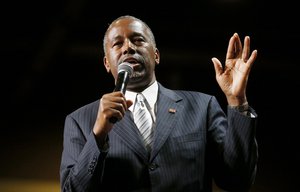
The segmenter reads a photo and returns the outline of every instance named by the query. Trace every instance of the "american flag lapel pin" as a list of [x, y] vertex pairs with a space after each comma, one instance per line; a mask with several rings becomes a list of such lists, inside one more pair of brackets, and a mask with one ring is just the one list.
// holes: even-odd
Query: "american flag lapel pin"
[[169, 111], [169, 113], [175, 114], [176, 113], [176, 109], [172, 108], [171, 108], [167, 111]]

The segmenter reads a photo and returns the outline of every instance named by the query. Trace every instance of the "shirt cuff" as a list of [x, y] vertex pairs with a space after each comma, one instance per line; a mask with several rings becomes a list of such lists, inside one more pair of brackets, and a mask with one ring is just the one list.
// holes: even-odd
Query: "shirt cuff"
[[233, 106], [229, 105], [228, 107], [241, 113], [248, 116], [251, 116], [250, 109], [249, 111], [249, 106], [248, 102], [245, 102], [244, 104], [236, 106]]
[[95, 134], [93, 133], [95, 139], [98, 147], [100, 151], [100, 152], [105, 153], [107, 153], [108, 152], [110, 147], [109, 142], [109, 137], [107, 136], [105, 140], [105, 143], [101, 146], [98, 141]]
[[108, 152], [110, 147], [109, 142], [109, 137], [107, 136], [104, 144], [101, 148], [100, 146], [100, 151], [106, 153]]

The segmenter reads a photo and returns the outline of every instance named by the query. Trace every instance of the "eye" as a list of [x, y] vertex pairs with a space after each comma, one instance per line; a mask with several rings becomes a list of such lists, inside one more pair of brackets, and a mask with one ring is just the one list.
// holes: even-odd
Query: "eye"
[[133, 40], [136, 45], [140, 45], [145, 42], [144, 38], [142, 37], [135, 37]]
[[117, 41], [113, 43], [113, 47], [117, 47], [115, 46], [119, 47], [122, 46], [123, 42], [121, 41]]

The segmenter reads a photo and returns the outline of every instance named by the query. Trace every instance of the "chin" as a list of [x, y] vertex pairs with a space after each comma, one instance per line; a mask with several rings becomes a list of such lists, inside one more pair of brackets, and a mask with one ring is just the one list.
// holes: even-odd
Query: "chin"
[[130, 79], [139, 79], [143, 78], [143, 77], [145, 73], [142, 71], [134, 71], [134, 73], [132, 74]]
[[128, 86], [133, 85], [134, 87], [134, 85], [143, 81], [143, 77], [141, 76], [137, 77], [131, 77], [129, 81]]

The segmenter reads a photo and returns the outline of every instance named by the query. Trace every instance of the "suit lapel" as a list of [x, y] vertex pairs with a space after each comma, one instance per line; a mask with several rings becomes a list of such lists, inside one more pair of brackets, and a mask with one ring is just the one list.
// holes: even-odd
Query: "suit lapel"
[[[165, 88], [159, 83], [159, 92], [157, 102], [156, 125], [154, 128], [154, 138], [150, 160], [151, 162], [158, 153], [160, 149], [166, 141], [174, 127], [175, 127], [183, 107], [180, 103], [182, 99], [173, 91]], [[123, 119], [115, 124], [110, 134], [116, 134], [130, 148], [146, 162], [150, 161], [149, 160], [149, 153], [146, 149], [141, 138], [139, 131], [134, 122], [130, 111], [126, 111], [126, 113]]]
[[126, 111], [126, 113], [123, 119], [115, 124], [112, 130], [112, 132], [116, 133], [124, 142], [129, 148], [130, 148], [143, 159], [147, 162], [149, 158], [149, 154], [146, 149], [141, 139], [141, 137], [139, 131], [134, 122], [131, 116], [132, 116], [131, 112], [130, 111]]
[[171, 132], [176, 125], [176, 123], [179, 117], [183, 107], [180, 103], [181, 98], [176, 95], [173, 91], [166, 89], [160, 85], [160, 87], [159, 92], [160, 90], [159, 96], [157, 102], [157, 109], [156, 120], [157, 118], [156, 126], [154, 129], [154, 139], [150, 161], [152, 161], [159, 151], [169, 136]]

